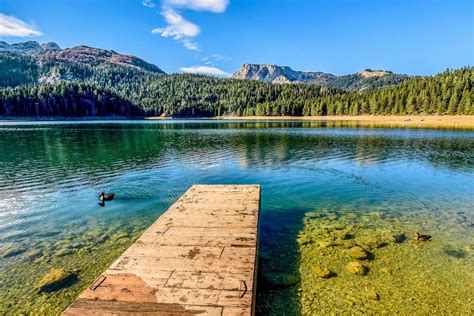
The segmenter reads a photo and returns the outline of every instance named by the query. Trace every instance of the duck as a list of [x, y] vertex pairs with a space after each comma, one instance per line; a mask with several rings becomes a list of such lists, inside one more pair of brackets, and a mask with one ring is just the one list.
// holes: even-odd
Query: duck
[[430, 235], [422, 235], [417, 232], [415, 235], [415, 239], [418, 241], [428, 241], [433, 237]]
[[103, 203], [105, 201], [110, 201], [114, 199], [115, 193], [111, 193], [105, 194], [103, 191], [99, 196], [101, 203]]

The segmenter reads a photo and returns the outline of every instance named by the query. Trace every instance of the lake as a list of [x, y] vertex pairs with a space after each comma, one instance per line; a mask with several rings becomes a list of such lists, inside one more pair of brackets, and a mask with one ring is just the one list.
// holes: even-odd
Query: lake
[[[310, 314], [332, 306], [332, 311], [368, 312], [378, 310], [423, 313], [431, 306], [433, 312], [469, 314], [473, 307], [472, 293], [474, 281], [474, 132], [465, 130], [382, 128], [359, 127], [355, 122], [182, 121], [167, 121], [50, 122], [0, 123], [0, 313], [29, 313], [58, 314], [129, 246], [161, 214], [193, 184], [260, 184], [262, 188], [260, 227], [257, 313], [262, 314]], [[383, 240], [388, 235], [397, 237], [391, 242], [368, 245], [371, 258], [363, 262], [369, 268], [367, 276], [351, 275], [344, 269], [349, 260], [339, 245], [359, 242], [358, 238]], [[36, 286], [52, 268], [74, 271], [76, 278], [55, 291], [40, 292]], [[321, 262], [335, 273], [328, 279], [315, 277], [311, 271]], [[98, 194], [103, 191], [116, 193], [116, 199], [103, 207], [98, 206]], [[414, 232], [430, 234], [433, 241], [418, 242], [414, 240]]]

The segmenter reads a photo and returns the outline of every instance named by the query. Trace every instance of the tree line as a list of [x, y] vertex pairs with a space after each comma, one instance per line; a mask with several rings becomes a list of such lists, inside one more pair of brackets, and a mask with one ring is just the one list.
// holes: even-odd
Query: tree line
[[214, 116], [233, 115], [240, 116], [263, 115], [275, 116], [288, 115], [292, 116], [341, 115], [415, 115], [419, 114], [434, 115], [474, 115], [473, 90], [474, 67], [466, 67], [455, 70], [448, 70], [433, 77], [414, 77], [405, 80], [400, 84], [365, 92], [347, 92], [339, 89], [307, 84], [272, 84], [255, 81], [218, 78], [191, 74], [177, 74], [165, 75], [117, 65], [91, 65], [55, 60], [45, 61], [38, 67], [31, 58], [24, 58], [13, 55], [7, 58], [0, 58], [0, 87], [0, 116], [108, 116], [112, 115], [129, 116]]

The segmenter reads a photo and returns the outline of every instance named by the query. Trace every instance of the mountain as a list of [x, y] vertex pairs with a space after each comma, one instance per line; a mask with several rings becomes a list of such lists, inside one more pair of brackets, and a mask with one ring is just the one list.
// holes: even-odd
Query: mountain
[[322, 84], [324, 85], [334, 80], [335, 76], [331, 74], [320, 72], [310, 72], [296, 71], [287, 66], [280, 66], [268, 64], [245, 64], [230, 77], [234, 79], [241, 79], [256, 80], [269, 83], [307, 83]]
[[43, 53], [47, 51], [58, 51], [62, 49], [56, 43], [52, 42], [41, 44], [35, 41], [30, 41], [18, 43], [11, 44], [11, 45], [3, 41], [0, 41], [0, 52], [11, 52], [25, 54], [39, 54]]
[[160, 68], [137, 57], [130, 55], [126, 55], [120, 54], [112, 50], [108, 50], [90, 47], [84, 45], [60, 50], [48, 50], [38, 56], [39, 62], [44, 62], [62, 60], [94, 66], [102, 64], [110, 64], [127, 67], [132, 67], [139, 70], [165, 74]]
[[269, 83], [294, 83], [315, 84], [350, 91], [356, 91], [369, 90], [400, 83], [409, 77], [407, 75], [395, 74], [389, 71], [379, 70], [373, 70], [367, 69], [359, 73], [340, 76], [322, 72], [314, 72], [296, 71], [287, 66], [282, 66], [266, 64], [245, 64], [230, 77], [236, 79], [256, 80]]
[[[120, 54], [114, 51], [84, 46], [62, 49], [54, 43], [40, 44], [33, 42], [10, 44], [0, 41], [0, 112], [0, 116], [199, 116], [211, 116], [234, 115], [239, 116], [262, 115], [276, 116], [287, 115], [297, 116], [306, 115], [350, 115], [369, 114], [376, 115], [457, 114], [474, 115], [473, 88], [474, 67], [466, 67], [431, 77], [409, 77], [385, 71], [365, 70], [357, 74], [338, 76], [321, 72], [299, 72], [287, 67], [271, 65], [246, 65], [233, 78], [246, 78], [255, 80], [239, 80], [191, 74], [166, 74], [159, 68], [137, 57]], [[387, 85], [394, 85], [383, 89], [375, 89]], [[315, 84], [292, 84], [295, 82]], [[287, 82], [291, 84], [274, 84]]]
[[130, 55], [120, 54], [112, 50], [103, 49], [90, 47], [82, 45], [77, 47], [61, 49], [59, 45], [53, 42], [41, 44], [35, 41], [31, 41], [9, 44], [0, 40], [0, 57], [7, 58], [17, 55], [22, 55], [15, 57], [20, 60], [23, 55], [25, 59], [33, 60], [41, 67], [54, 68], [55, 65], [60, 67], [64, 64], [76, 64], [87, 67], [98, 67], [114, 66], [132, 68], [139, 71], [153, 72], [159, 74], [165, 74], [160, 68], [137, 57]]
[[[235, 80], [190, 74], [157, 75], [147, 72], [139, 73], [135, 76], [120, 76], [121, 72], [116, 72], [111, 76], [106, 72], [85, 81], [60, 81], [52, 83], [29, 84], [0, 89], [0, 116], [24, 117], [47, 116], [167, 116], [195, 116], [208, 117], [228, 115], [239, 116], [276, 116], [359, 115], [363, 114], [380, 115], [474, 115], [474, 88], [472, 81], [474, 74], [474, 67], [465, 67], [454, 71], [448, 70], [441, 74], [431, 77], [416, 77], [405, 80], [402, 84], [376, 90], [360, 92], [345, 92], [341, 90], [309, 84], [272, 84], [251, 80]], [[0, 74], [0, 80], [4, 77]]]

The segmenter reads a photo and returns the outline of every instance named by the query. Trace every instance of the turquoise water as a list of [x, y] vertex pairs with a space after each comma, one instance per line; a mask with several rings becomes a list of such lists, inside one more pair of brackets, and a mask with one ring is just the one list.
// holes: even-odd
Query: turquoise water
[[[262, 187], [262, 199], [258, 302], [258, 312], [262, 314], [299, 313], [298, 285], [275, 284], [268, 281], [267, 273], [292, 273], [298, 270], [299, 254], [296, 240], [307, 212], [323, 210], [361, 213], [379, 211], [398, 217], [403, 216], [428, 233], [443, 231], [442, 242], [463, 241], [463, 260], [472, 260], [474, 200], [474, 131], [435, 129], [360, 128], [348, 123], [334, 126], [330, 123], [312, 122], [167, 121], [149, 122], [115, 122], [66, 122], [0, 123], [0, 312], [22, 312], [56, 314], [62, 310], [172, 203], [193, 184], [259, 183]], [[56, 291], [42, 293], [37, 287], [41, 279], [53, 268], [74, 271], [75, 279]], [[116, 199], [102, 208], [97, 204], [100, 191], [116, 192]], [[472, 280], [472, 270], [466, 262], [465, 274]]]

